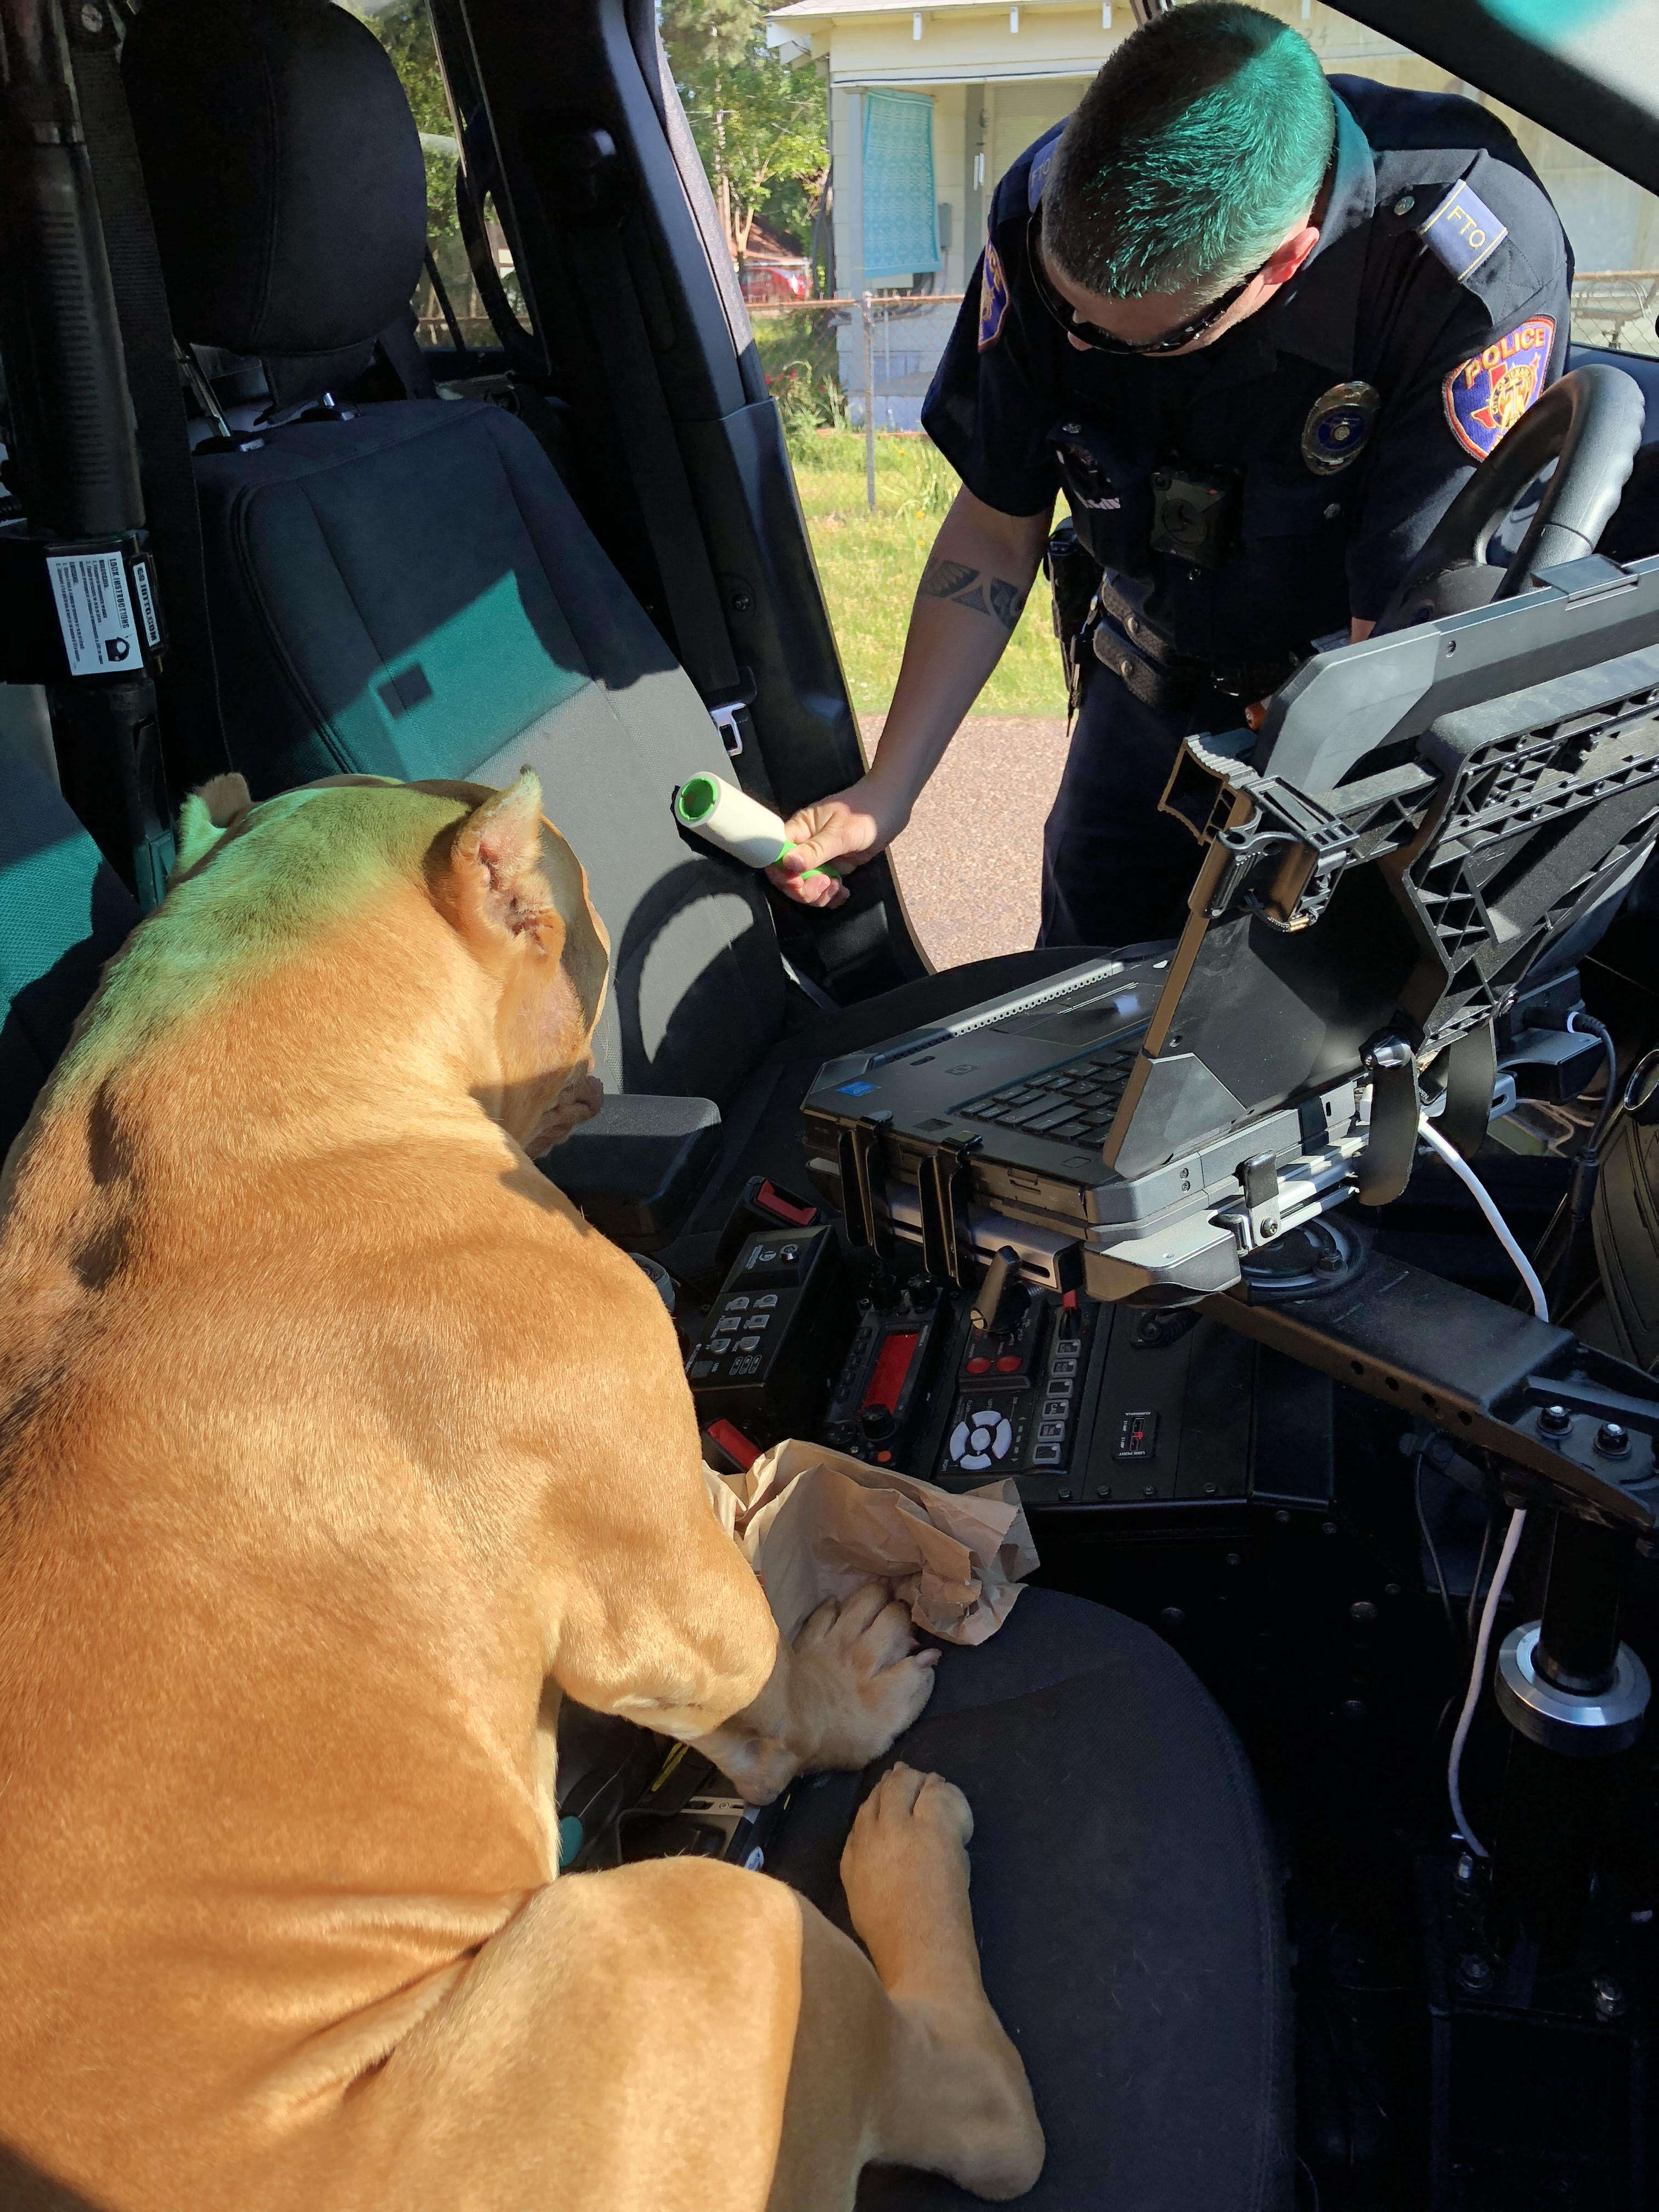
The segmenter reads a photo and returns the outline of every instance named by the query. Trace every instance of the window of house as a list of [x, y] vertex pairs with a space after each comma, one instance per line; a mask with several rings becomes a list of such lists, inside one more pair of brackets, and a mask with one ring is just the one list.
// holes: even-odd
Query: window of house
[[863, 239], [866, 287], [871, 289], [913, 289], [920, 275], [933, 276], [941, 265], [933, 149], [933, 101], [926, 94], [872, 88], [866, 95], [863, 139]]

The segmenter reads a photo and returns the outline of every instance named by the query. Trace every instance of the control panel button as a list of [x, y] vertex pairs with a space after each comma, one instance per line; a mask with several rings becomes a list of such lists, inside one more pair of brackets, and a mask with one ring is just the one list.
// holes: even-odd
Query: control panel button
[[994, 1363], [997, 1372], [1004, 1374], [1018, 1373], [1024, 1363], [1018, 1354], [1006, 1354], [998, 1358]]
[[761, 1340], [757, 1335], [746, 1335], [738, 1340], [737, 1349], [741, 1353], [750, 1353], [759, 1349]]
[[745, 1326], [751, 1330], [763, 1330], [769, 1327], [773, 1318], [772, 1315], [766, 1313], [753, 1313], [748, 1318]]
[[754, 1302], [755, 1309], [758, 1310], [775, 1309], [778, 1304], [778, 1297], [776, 1292], [768, 1292], [757, 1297]]
[[726, 1302], [725, 1310], [728, 1312], [738, 1312], [747, 1310], [750, 1303], [748, 1295], [738, 1295], [729, 1297]]
[[1072, 1379], [1050, 1376], [1046, 1387], [1046, 1394], [1053, 1398], [1069, 1399], [1074, 1392], [1075, 1385]]
[[1040, 1443], [1052, 1443], [1057, 1444], [1063, 1442], [1065, 1434], [1065, 1423], [1061, 1421], [1043, 1420], [1038, 1423], [1037, 1436]]
[[730, 1350], [732, 1340], [729, 1336], [722, 1336], [711, 1340], [707, 1348], [712, 1353], [717, 1356], [724, 1354]]
[[1040, 1443], [1033, 1448], [1030, 1458], [1034, 1466], [1052, 1466], [1059, 1464], [1062, 1457], [1061, 1446], [1054, 1443]]
[[693, 1363], [690, 1370], [690, 1379], [695, 1380], [703, 1379], [715, 1372], [716, 1362], [712, 1359], [703, 1359]]
[[964, 1364], [964, 1373], [974, 1376], [981, 1376], [989, 1371], [991, 1364], [989, 1359], [981, 1355], [969, 1358]]
[[1050, 1374], [1055, 1377], [1076, 1376], [1078, 1364], [1075, 1357], [1055, 1357], [1051, 1364]]

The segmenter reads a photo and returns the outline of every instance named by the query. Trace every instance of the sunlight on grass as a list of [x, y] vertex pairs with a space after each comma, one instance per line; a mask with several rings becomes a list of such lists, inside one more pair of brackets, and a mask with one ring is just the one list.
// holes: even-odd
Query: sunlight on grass
[[[915, 592], [929, 548], [957, 488], [957, 480], [943, 457], [921, 435], [877, 436], [877, 513], [872, 516], [866, 505], [864, 440], [857, 430], [808, 430], [790, 438], [796, 477], [820, 574], [856, 711], [880, 713], [890, 705]], [[981, 714], [1064, 716], [1066, 701], [1046, 580], [1039, 574], [1022, 619], [975, 711]]]

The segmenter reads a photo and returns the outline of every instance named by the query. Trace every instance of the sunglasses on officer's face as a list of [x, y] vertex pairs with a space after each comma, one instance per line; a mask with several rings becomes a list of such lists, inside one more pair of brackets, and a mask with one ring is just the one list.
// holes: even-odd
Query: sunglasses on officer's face
[[1050, 315], [1071, 337], [1091, 349], [1123, 356], [1155, 356], [1177, 352], [1212, 328], [1264, 270], [1272, 255], [1186, 323], [1149, 341], [1128, 341], [1082, 319], [1054, 286], [1042, 257], [1040, 236], [1041, 205], [1029, 219], [1027, 237], [1028, 261], [1040, 297]]

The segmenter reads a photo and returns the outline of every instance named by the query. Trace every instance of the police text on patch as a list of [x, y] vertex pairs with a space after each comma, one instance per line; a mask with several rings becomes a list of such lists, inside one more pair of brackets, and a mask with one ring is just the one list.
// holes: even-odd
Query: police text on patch
[[1544, 386], [1556, 327], [1552, 317], [1540, 316], [1527, 320], [1454, 368], [1443, 382], [1443, 398], [1447, 422], [1462, 447], [1477, 460], [1484, 460], [1534, 401]]

